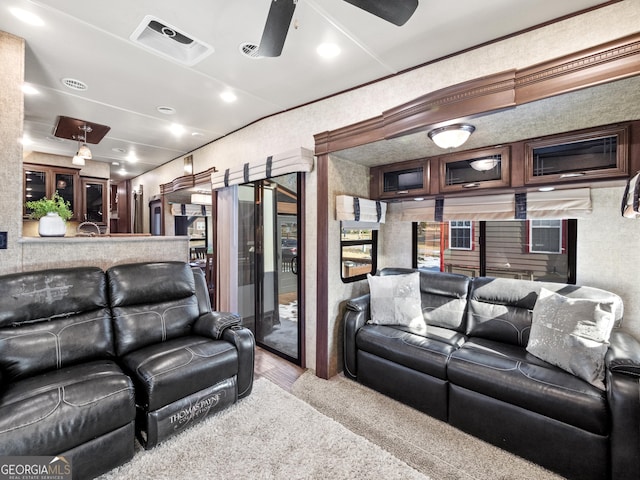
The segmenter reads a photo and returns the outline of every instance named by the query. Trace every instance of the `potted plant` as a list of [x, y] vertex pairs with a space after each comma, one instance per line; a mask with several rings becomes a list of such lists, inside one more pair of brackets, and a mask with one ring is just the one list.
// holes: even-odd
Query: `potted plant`
[[69, 202], [64, 200], [56, 191], [50, 199], [45, 197], [41, 199], [33, 201], [28, 201], [25, 205], [28, 210], [30, 210], [29, 217], [33, 219], [39, 220], [39, 236], [64, 236], [66, 232], [66, 221], [72, 217], [73, 213]]

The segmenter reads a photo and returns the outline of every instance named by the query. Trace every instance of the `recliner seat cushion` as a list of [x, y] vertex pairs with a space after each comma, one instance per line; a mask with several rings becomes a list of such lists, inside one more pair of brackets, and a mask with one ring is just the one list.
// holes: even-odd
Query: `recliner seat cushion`
[[131, 423], [136, 415], [132, 382], [113, 361], [101, 360], [60, 369], [6, 385], [0, 400], [0, 433], [3, 437], [0, 447], [0, 455], [52, 455], [60, 453]]
[[429, 326], [425, 336], [416, 334], [399, 328], [379, 325], [365, 325], [357, 332], [356, 341], [358, 349], [365, 351], [420, 372], [428, 374], [443, 380], [447, 379], [446, 371], [448, 358], [466, 338], [462, 335], [451, 330]]
[[133, 378], [136, 388], [136, 399], [138, 404], [151, 411], [165, 406], [177, 400], [211, 386], [238, 373], [238, 364], [237, 351], [233, 345], [225, 341], [213, 340], [198, 336], [187, 336], [148, 346], [128, 354], [121, 359], [124, 368]]
[[584, 381], [526, 352], [524, 348], [484, 339], [468, 339], [463, 346], [451, 355], [447, 372], [451, 383], [485, 395], [523, 408], [599, 435], [608, 435], [610, 428], [609, 414], [606, 393]]

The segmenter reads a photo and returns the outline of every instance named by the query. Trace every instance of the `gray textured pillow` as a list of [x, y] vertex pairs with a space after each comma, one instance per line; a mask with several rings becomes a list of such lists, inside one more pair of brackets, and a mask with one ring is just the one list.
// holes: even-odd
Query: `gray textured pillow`
[[410, 274], [379, 276], [367, 276], [370, 289], [371, 323], [383, 325], [400, 325], [410, 327], [419, 327], [424, 325], [421, 303], [420, 284], [420, 277], [418, 271]]
[[605, 302], [588, 299], [568, 298], [542, 288], [533, 310], [533, 318], [527, 351], [543, 360], [567, 371], [599, 388], [604, 390], [604, 358], [609, 345], [609, 339], [615, 319], [613, 302]]

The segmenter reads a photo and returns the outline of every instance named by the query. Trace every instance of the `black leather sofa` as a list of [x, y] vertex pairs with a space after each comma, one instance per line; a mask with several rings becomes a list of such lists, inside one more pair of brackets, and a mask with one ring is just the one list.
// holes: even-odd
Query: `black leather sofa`
[[0, 277], [0, 456], [62, 456], [71, 461], [73, 478], [84, 479], [95, 477], [129, 460], [133, 456], [135, 435], [147, 449], [252, 392], [255, 342], [250, 331], [240, 326], [240, 317], [230, 313], [212, 312], [203, 272], [179, 261], [115, 266], [106, 272], [97, 268], [83, 267], [11, 274]]
[[[600, 389], [566, 371], [545, 362], [527, 351], [533, 309], [541, 287], [571, 298], [586, 298], [613, 302], [617, 327], [622, 323], [623, 304], [618, 296], [600, 289], [562, 284], [482, 277], [472, 278], [461, 275], [420, 270], [420, 293], [425, 327], [370, 324], [370, 293], [348, 301], [344, 315], [344, 372], [346, 376], [482, 439], [572, 479], [637, 479], [640, 474], [640, 343], [618, 328], [614, 328], [605, 360], [606, 369], [605, 390]], [[389, 268], [379, 271], [378, 275], [406, 274], [416, 270]]]

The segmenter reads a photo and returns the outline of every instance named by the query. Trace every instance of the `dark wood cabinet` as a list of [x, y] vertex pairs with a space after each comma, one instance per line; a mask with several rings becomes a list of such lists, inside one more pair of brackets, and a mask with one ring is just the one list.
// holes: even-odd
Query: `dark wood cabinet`
[[377, 167], [371, 168], [371, 198], [376, 199], [393, 199], [405, 197], [412, 197], [426, 195], [430, 194], [430, 184], [429, 161], [424, 159], [415, 160]]
[[525, 142], [525, 183], [531, 185], [577, 181], [588, 181], [592, 179], [624, 177], [628, 174], [629, 125], [614, 125], [565, 134], [555, 135], [531, 141]]
[[82, 214], [79, 221], [86, 221], [95, 223], [100, 226], [106, 226], [108, 222], [108, 213], [109, 209], [108, 196], [108, 180], [89, 177], [81, 177], [82, 191]]
[[46, 197], [51, 198], [56, 191], [65, 201], [69, 202], [71, 209], [74, 213], [72, 220], [77, 220], [81, 218], [80, 193], [80, 178], [78, 169], [25, 163], [23, 166], [23, 189], [24, 193], [23, 202], [23, 216], [28, 216], [29, 212], [24, 204], [29, 201], [38, 200]]
[[508, 146], [473, 150], [446, 155], [439, 158], [439, 189], [441, 193], [450, 192], [457, 192], [467, 190], [506, 187], [510, 187], [510, 150]]

